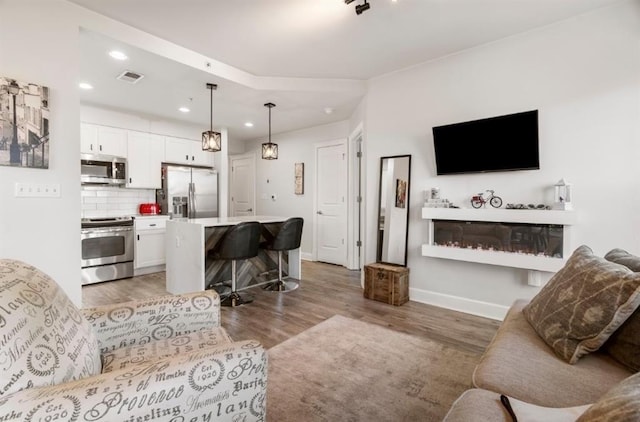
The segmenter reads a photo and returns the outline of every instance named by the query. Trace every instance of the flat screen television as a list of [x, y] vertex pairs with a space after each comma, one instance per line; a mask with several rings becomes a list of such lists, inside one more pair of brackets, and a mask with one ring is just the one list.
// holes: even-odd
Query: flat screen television
[[433, 135], [437, 175], [539, 169], [538, 118], [538, 110], [517, 113], [472, 121], [433, 127]]

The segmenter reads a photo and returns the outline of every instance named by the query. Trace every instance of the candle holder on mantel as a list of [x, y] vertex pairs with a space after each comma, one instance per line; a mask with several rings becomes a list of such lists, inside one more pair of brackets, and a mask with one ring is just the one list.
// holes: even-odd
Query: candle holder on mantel
[[554, 185], [554, 201], [553, 210], [573, 210], [571, 188], [572, 185], [562, 178]]

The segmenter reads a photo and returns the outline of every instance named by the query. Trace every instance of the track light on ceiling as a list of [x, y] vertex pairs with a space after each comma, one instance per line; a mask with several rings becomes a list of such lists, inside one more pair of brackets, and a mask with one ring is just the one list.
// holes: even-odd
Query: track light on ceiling
[[356, 5], [355, 8], [356, 14], [359, 15], [363, 13], [365, 11], [370, 9], [370, 5], [367, 0], [364, 0], [364, 3], [360, 5]]
[[347, 4], [347, 5], [353, 2], [354, 1], [356, 0], [344, 0], [345, 4]]
[[271, 142], [271, 109], [276, 105], [272, 103], [267, 103], [263, 105], [269, 108], [269, 135], [268, 142], [262, 144], [262, 159], [272, 160], [278, 158], [278, 145]]
[[206, 86], [210, 91], [211, 102], [211, 106], [210, 110], [211, 114], [210, 121], [210, 130], [202, 133], [202, 150], [207, 151], [216, 152], [221, 151], [221, 133], [213, 131], [213, 90], [218, 89], [216, 84], [207, 83]]

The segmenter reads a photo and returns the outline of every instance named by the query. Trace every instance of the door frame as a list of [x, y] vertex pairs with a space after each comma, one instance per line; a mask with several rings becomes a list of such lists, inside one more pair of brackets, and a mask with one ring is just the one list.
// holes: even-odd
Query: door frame
[[257, 195], [256, 180], [257, 174], [256, 161], [256, 152], [252, 150], [252, 152], [240, 154], [230, 155], [228, 157], [229, 185], [228, 200], [228, 214], [226, 215], [232, 216], [232, 210], [231, 208], [233, 205], [232, 197], [234, 193], [233, 190], [233, 161], [237, 159], [243, 159], [250, 158], [253, 163], [254, 167], [253, 178], [252, 182], [253, 186], [253, 199], [254, 207], [253, 216], [257, 215], [257, 200], [256, 193]]
[[[318, 241], [318, 223], [317, 219], [318, 205], [318, 198], [317, 198], [319, 190], [318, 185], [318, 173], [319, 169], [318, 162], [318, 152], [320, 148], [336, 145], [341, 145], [345, 147], [345, 151], [346, 156], [344, 161], [346, 166], [346, 173], [348, 178], [349, 172], [349, 157], [348, 138], [342, 138], [334, 140], [322, 142], [314, 144], [314, 164], [315, 168], [314, 181], [313, 210], [313, 236], [312, 257], [313, 261], [318, 261], [318, 251], [317, 245]], [[345, 233], [345, 239], [348, 239], [349, 229], [349, 202], [347, 199], [346, 204], [347, 208], [346, 212]], [[348, 255], [349, 245], [345, 243], [345, 250], [346, 254], [343, 266], [347, 266], [348, 262]], [[348, 199], [348, 187], [347, 189], [346, 195]]]
[[[365, 169], [364, 144], [364, 133], [363, 124], [361, 121], [352, 132], [348, 139], [348, 196], [347, 221], [347, 268], [351, 270], [361, 270], [363, 266], [365, 246], [365, 227], [364, 223], [365, 194], [366, 189], [364, 173]], [[360, 184], [360, 206], [358, 208], [358, 185]], [[359, 239], [361, 243], [359, 247], [357, 243]], [[360, 157], [357, 156], [360, 151]]]

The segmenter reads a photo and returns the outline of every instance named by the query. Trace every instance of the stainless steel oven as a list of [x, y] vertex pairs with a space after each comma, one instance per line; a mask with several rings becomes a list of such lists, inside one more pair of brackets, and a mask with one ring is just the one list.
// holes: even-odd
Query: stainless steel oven
[[129, 217], [116, 217], [112, 218], [104, 218], [82, 219], [81, 223], [82, 279], [82, 285], [119, 279], [133, 276], [134, 240], [133, 218]]

